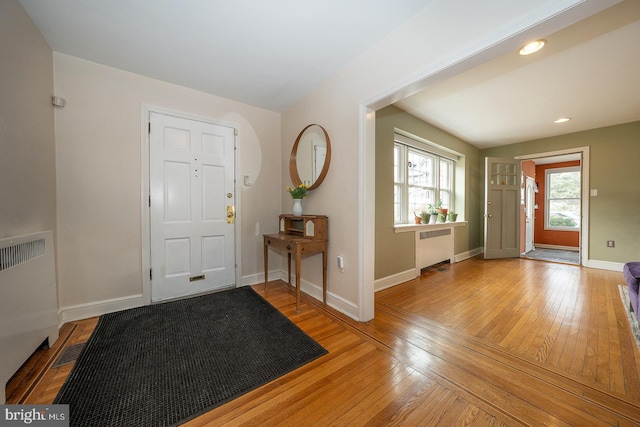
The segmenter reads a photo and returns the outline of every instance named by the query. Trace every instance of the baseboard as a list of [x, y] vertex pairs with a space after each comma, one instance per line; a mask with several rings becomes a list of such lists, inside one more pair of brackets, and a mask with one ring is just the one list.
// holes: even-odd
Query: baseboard
[[[95, 317], [114, 312], [132, 308], [140, 307], [149, 304], [144, 300], [142, 295], [132, 295], [132, 296], [107, 300], [99, 301], [71, 306], [61, 307], [58, 312], [58, 321], [59, 327], [68, 322]], [[251, 276], [243, 277], [241, 286], [251, 285], [264, 282], [264, 274], [258, 274]], [[269, 273], [272, 280], [279, 279], [284, 280], [286, 277], [286, 273], [281, 271], [274, 271]]]
[[[351, 302], [327, 291], [327, 305], [337, 310], [355, 320], [359, 320], [358, 315], [359, 312], [358, 307]], [[319, 301], [323, 301], [322, 287], [306, 280], [301, 279], [302, 284], [301, 289], [307, 295], [311, 296]], [[264, 283], [264, 273], [256, 274], [242, 277], [242, 286]], [[287, 272], [283, 270], [272, 270], [268, 274], [269, 281], [276, 280], [281, 280], [287, 282]], [[292, 284], [295, 285], [295, 277], [292, 277]]]
[[[148, 304], [141, 294], [132, 296], [99, 301], [84, 304], [62, 307], [58, 310], [58, 327], [60, 328], [65, 323], [73, 321], [96, 317], [109, 313], [143, 306]], [[338, 310], [355, 319], [358, 312], [357, 307], [345, 300], [328, 292], [327, 295], [327, 303]], [[322, 288], [315, 285], [309, 282], [303, 281], [302, 291], [322, 301]], [[264, 273], [242, 277], [240, 286], [246, 286], [264, 283]], [[286, 281], [287, 272], [281, 270], [269, 271], [269, 280], [281, 280]]]
[[579, 251], [580, 249], [579, 247], [571, 246], [565, 246], [559, 245], [547, 244], [535, 243], [534, 241], [534, 247], [537, 248], [555, 249], [560, 250], [575, 251]]
[[374, 281], [374, 293], [397, 285], [413, 279], [417, 277], [415, 268], [411, 268], [413, 269], [408, 270], [378, 279]]
[[461, 253], [455, 255], [455, 262], [459, 262], [474, 257], [483, 253], [483, 248], [477, 248]]
[[613, 262], [605, 261], [594, 260], [590, 259], [585, 262], [583, 262], [583, 266], [586, 267], [598, 269], [614, 271], [621, 272], [623, 271], [624, 263]]
[[61, 325], [68, 322], [99, 316], [109, 313], [139, 307], [149, 303], [143, 299], [143, 294], [126, 297], [106, 300], [64, 307], [61, 306], [59, 318]]
[[[376, 292], [392, 287], [405, 282], [411, 280], [420, 275], [420, 270], [412, 269], [374, 280], [374, 292]], [[462, 253], [456, 254], [453, 261], [456, 262], [460, 262], [478, 255], [483, 252], [482, 248], [477, 248]]]
[[[264, 273], [259, 273], [251, 275], [241, 277], [241, 282], [240, 286], [244, 286], [253, 285], [261, 283], [264, 283]], [[273, 270], [269, 272], [268, 277], [270, 281], [275, 280], [281, 280], [286, 281], [286, 277], [287, 273], [283, 270]]]

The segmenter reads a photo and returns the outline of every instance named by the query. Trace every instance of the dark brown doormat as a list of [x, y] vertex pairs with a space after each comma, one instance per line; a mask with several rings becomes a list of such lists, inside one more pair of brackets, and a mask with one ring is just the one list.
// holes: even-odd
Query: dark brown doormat
[[71, 426], [168, 426], [182, 423], [271, 381], [327, 353], [324, 349], [248, 286], [217, 293], [103, 315], [54, 402], [69, 405]]

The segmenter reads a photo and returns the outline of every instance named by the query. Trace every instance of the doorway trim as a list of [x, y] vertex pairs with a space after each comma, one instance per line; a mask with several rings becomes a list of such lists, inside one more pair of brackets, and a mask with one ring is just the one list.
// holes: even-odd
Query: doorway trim
[[590, 188], [590, 178], [589, 174], [590, 166], [590, 146], [579, 147], [566, 149], [556, 151], [517, 156], [513, 157], [518, 160], [534, 160], [549, 157], [572, 154], [580, 154], [581, 158], [580, 166], [581, 170], [581, 208], [580, 235], [580, 265], [588, 267], [592, 267], [589, 263], [589, 210]]
[[468, 49], [439, 63], [432, 64], [414, 74], [408, 75], [404, 79], [365, 94], [359, 102], [359, 177], [360, 181], [358, 235], [358, 316], [360, 321], [368, 321], [374, 318], [374, 269], [375, 215], [370, 214], [375, 211], [375, 111], [387, 106], [398, 100], [415, 93], [434, 82], [443, 80], [481, 64], [519, 46], [519, 40], [538, 34], [549, 34], [572, 24], [619, 2], [621, 0], [607, 0], [603, 3], [568, 0], [542, 9], [534, 16], [529, 16], [518, 22], [516, 26], [496, 34], [490, 39], [482, 40]]
[[525, 208], [524, 241], [524, 254], [535, 248], [535, 231], [534, 233], [535, 225], [535, 215], [531, 215], [534, 209], [535, 193], [533, 189], [535, 186], [535, 181], [533, 177], [525, 176]]
[[151, 280], [150, 276], [151, 264], [151, 244], [150, 211], [149, 207], [150, 199], [150, 141], [149, 126], [151, 112], [197, 121], [234, 128], [236, 136], [234, 158], [234, 187], [236, 216], [234, 233], [235, 253], [235, 288], [241, 284], [241, 233], [238, 231], [242, 229], [241, 218], [241, 197], [239, 197], [238, 180], [238, 161], [239, 157], [238, 153], [239, 141], [238, 126], [225, 121], [196, 115], [147, 104], [142, 104], [141, 109], [141, 224], [141, 246], [142, 301], [144, 305], [151, 305]]

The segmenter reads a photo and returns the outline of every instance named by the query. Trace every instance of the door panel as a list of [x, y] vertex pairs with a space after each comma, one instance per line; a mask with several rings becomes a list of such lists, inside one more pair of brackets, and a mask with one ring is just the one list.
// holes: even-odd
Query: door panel
[[152, 291], [152, 300], [156, 301], [209, 291], [233, 285], [235, 281], [235, 227], [233, 221], [227, 222], [227, 206], [234, 206], [235, 195], [234, 172], [235, 132], [233, 128], [151, 112], [150, 153], [150, 191]]
[[165, 277], [172, 277], [187, 274], [189, 273], [191, 264], [190, 257], [190, 239], [186, 238], [180, 239], [165, 239]]
[[202, 213], [203, 221], [220, 221], [225, 218], [226, 200], [224, 192], [224, 168], [210, 165], [203, 165], [202, 170], [202, 203], [203, 211]]
[[484, 257], [488, 259], [516, 257], [520, 256], [520, 199], [521, 195], [520, 162], [512, 159], [486, 158], [485, 165], [485, 238]]
[[191, 166], [187, 163], [172, 162], [168, 161], [164, 163], [165, 192], [164, 197], [165, 222], [186, 222], [191, 220], [191, 214], [190, 210], [191, 206], [190, 175]]

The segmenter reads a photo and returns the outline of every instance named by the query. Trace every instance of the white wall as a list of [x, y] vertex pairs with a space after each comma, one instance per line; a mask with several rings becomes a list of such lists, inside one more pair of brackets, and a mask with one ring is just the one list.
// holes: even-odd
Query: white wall
[[0, 238], [48, 230], [55, 230], [56, 212], [54, 116], [51, 101], [53, 86], [52, 51], [27, 14], [17, 1], [1, 1], [0, 6]]
[[[282, 162], [285, 162], [297, 134], [307, 123], [318, 123], [326, 128], [332, 143], [332, 162], [326, 180], [305, 202], [305, 212], [329, 215], [329, 274], [328, 283], [329, 303], [362, 320], [373, 318], [373, 250], [375, 205], [373, 156], [374, 152], [373, 114], [366, 115], [366, 107], [380, 108], [403, 96], [413, 93], [436, 79], [440, 79], [472, 67], [520, 46], [530, 39], [543, 36], [572, 23], [606, 6], [604, 2], [583, 4], [578, 0], [553, 1], [549, 0], [521, 0], [461, 1], [435, 0], [402, 28], [369, 50], [340, 73], [284, 113], [282, 132], [283, 137]], [[309, 281], [321, 283], [320, 271], [309, 261]], [[344, 256], [346, 266], [343, 273], [336, 268], [335, 258], [338, 254]], [[288, 180], [288, 171], [283, 169], [282, 180]], [[283, 195], [283, 206], [292, 203]]]
[[[147, 105], [232, 125], [239, 129], [238, 144], [238, 170], [241, 207], [239, 220], [241, 237], [243, 283], [255, 283], [262, 280], [262, 233], [277, 232], [277, 216], [280, 212], [282, 182], [280, 169], [281, 119], [279, 114], [182, 87], [104, 66], [60, 53], [54, 53], [55, 93], [66, 99], [66, 107], [55, 112], [58, 204], [58, 264], [61, 309], [65, 312], [64, 320], [98, 314], [104, 311], [143, 304], [143, 285], [149, 285], [142, 267], [149, 261], [142, 259], [145, 221], [143, 203], [142, 106]], [[243, 186], [242, 175], [252, 174], [255, 184], [249, 187]]]

